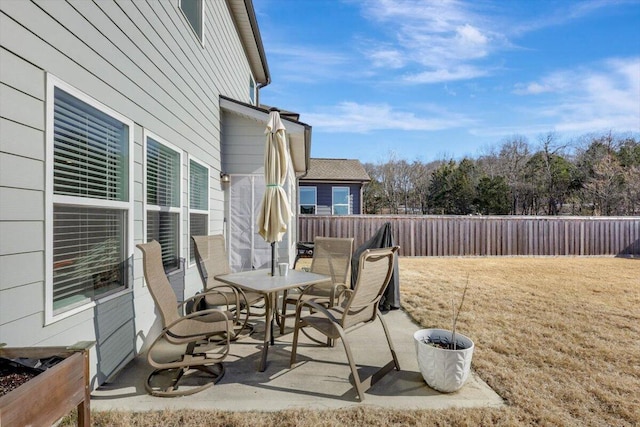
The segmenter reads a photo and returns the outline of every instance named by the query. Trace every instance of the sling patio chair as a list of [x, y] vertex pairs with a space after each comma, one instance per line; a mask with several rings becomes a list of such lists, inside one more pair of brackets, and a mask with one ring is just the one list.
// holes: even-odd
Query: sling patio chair
[[314, 242], [314, 248], [310, 270], [312, 272], [331, 276], [332, 282], [308, 286], [296, 292], [284, 292], [281, 314], [277, 316], [280, 321], [280, 333], [284, 334], [285, 320], [289, 317], [295, 317], [295, 310], [287, 315], [287, 305], [297, 306], [299, 302], [311, 299], [327, 307], [331, 307], [338, 303], [337, 299], [343, 289], [350, 288], [351, 270], [351, 260], [354, 242], [354, 238], [315, 237]]
[[[223, 235], [191, 236], [194, 246], [197, 266], [204, 287], [204, 291], [201, 308], [209, 308], [223, 306], [232, 303], [234, 307], [234, 339], [245, 329], [252, 330], [248, 322], [249, 316], [262, 314], [251, 312], [252, 307], [264, 306], [264, 296], [256, 292], [248, 292], [233, 286], [216, 280], [215, 276], [232, 273], [225, 247], [225, 240]], [[218, 292], [209, 292], [214, 289]]]
[[[295, 326], [290, 363], [291, 368], [296, 362], [296, 356], [298, 343], [299, 331], [308, 326], [318, 331], [331, 340], [341, 339], [347, 356], [356, 390], [361, 402], [365, 399], [364, 392], [394, 368], [399, 372], [400, 368], [387, 326], [378, 308], [378, 304], [390, 279], [394, 265], [394, 255], [399, 247], [395, 246], [390, 248], [370, 249], [363, 252], [360, 257], [358, 278], [354, 289], [344, 289], [345, 298], [341, 304], [327, 308], [313, 300], [301, 301], [296, 310]], [[364, 325], [375, 321], [376, 317], [380, 319], [393, 359], [372, 376], [361, 382], [347, 339], [346, 334]], [[301, 312], [306, 307], [313, 309], [312, 314], [302, 317]]]
[[149, 394], [164, 397], [189, 395], [208, 388], [221, 379], [224, 374], [224, 368], [221, 362], [228, 355], [233, 328], [233, 314], [225, 310], [211, 309], [193, 312], [187, 315], [181, 313], [184, 306], [199, 296], [189, 298], [179, 305], [175, 294], [165, 273], [162, 261], [162, 249], [157, 241], [136, 245], [142, 251], [144, 275], [148, 287], [160, 316], [162, 330], [159, 335], [152, 343], [147, 352], [147, 361], [154, 369], [147, 379], [145, 388]]

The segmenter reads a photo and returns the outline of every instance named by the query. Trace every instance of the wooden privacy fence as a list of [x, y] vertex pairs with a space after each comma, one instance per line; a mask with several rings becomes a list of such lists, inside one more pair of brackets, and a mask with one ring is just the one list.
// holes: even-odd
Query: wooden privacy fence
[[586, 256], [603, 255], [640, 256], [640, 217], [551, 217], [529, 216], [391, 216], [369, 215], [338, 216], [299, 215], [299, 241], [313, 241], [315, 236], [354, 237], [356, 247], [366, 241], [386, 222], [391, 222], [395, 244], [401, 245], [400, 256]]

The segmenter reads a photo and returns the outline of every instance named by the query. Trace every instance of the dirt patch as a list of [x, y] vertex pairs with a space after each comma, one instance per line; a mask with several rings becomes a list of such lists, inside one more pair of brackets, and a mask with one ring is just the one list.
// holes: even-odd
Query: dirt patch
[[17, 388], [39, 374], [63, 360], [60, 356], [53, 356], [48, 358], [38, 359], [31, 359], [25, 358], [11, 359], [0, 356], [0, 397]]
[[0, 397], [1, 397], [22, 385], [37, 375], [37, 373], [21, 371], [16, 367], [16, 372], [4, 372], [0, 373]]

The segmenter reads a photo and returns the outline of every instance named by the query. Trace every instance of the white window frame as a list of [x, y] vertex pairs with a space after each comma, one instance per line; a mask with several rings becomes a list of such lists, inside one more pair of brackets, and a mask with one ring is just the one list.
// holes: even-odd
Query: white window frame
[[183, 0], [178, 0], [178, 7], [180, 11], [184, 17], [187, 23], [200, 43], [203, 48], [205, 45], [205, 40], [204, 36], [205, 30], [205, 10], [204, 6], [205, 4], [205, 0], [200, 0], [200, 33], [198, 33], [192, 24], [190, 19], [189, 19], [182, 6]]
[[[99, 207], [126, 211], [127, 215], [126, 228], [126, 249], [128, 258], [132, 258], [134, 250], [134, 128], [134, 122], [60, 79], [51, 74], [47, 73], [46, 78], [46, 120], [45, 131], [46, 149], [45, 210], [45, 311], [44, 326], [48, 325], [72, 316], [96, 306], [98, 302], [102, 303], [133, 291], [133, 283], [121, 290], [54, 315], [53, 304], [53, 220], [54, 204], [62, 204], [80, 207]], [[96, 199], [54, 194], [54, 91], [56, 87], [64, 91], [83, 102], [95, 108], [128, 126], [128, 202], [117, 201]]]
[[[144, 128], [143, 135], [143, 151], [144, 155], [143, 170], [143, 210], [144, 214], [143, 225], [143, 230], [144, 242], [148, 242], [147, 233], [148, 211], [162, 211], [178, 214], [178, 260], [184, 256], [182, 255], [183, 249], [182, 217], [183, 211], [183, 178], [182, 174], [183, 168], [183, 151], [174, 145], [162, 138]], [[164, 207], [148, 204], [147, 199], [148, 184], [147, 181], [147, 167], [148, 163], [147, 154], [147, 145], [148, 137], [173, 151], [177, 152], [179, 160], [179, 207]]]
[[340, 186], [332, 186], [332, 207], [331, 209], [332, 215], [343, 215], [341, 214], [336, 214], [335, 211], [335, 207], [338, 206], [345, 206], [345, 204], [341, 203], [337, 204], [335, 202], [335, 191], [338, 190], [346, 190], [347, 194], [347, 202], [346, 204], [347, 210], [347, 214], [345, 215], [350, 215], [351, 213], [350, 205], [351, 207], [350, 199], [351, 195], [350, 191], [350, 187]]
[[[301, 215], [302, 213], [302, 204], [303, 206], [301, 192], [304, 189], [313, 189], [314, 191], [314, 215], [318, 215], [317, 201], [317, 197], [318, 193], [317, 186], [300, 186], [298, 192], [298, 198], [299, 202], [298, 211]], [[305, 203], [304, 204], [306, 206], [310, 206], [309, 204]]]
[[[187, 263], [189, 267], [195, 265], [195, 262], [191, 262], [191, 243], [192, 245], [191, 236], [191, 214], [206, 215], [207, 219], [206, 224], [206, 232], [208, 235], [209, 228], [211, 189], [211, 169], [209, 165], [190, 155], [188, 158], [189, 162], [188, 163], [189, 190], [188, 199], [189, 203], [188, 208], [188, 226], [189, 234], [188, 239], [189, 243], [188, 248], [188, 256]], [[194, 209], [191, 208], [190, 198], [191, 194], [191, 163], [192, 161], [207, 169], [207, 205], [206, 210]]]

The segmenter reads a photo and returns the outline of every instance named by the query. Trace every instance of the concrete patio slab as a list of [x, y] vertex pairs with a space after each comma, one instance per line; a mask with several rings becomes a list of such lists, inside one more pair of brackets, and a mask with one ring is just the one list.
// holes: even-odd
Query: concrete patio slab
[[[350, 372], [343, 346], [339, 341], [333, 348], [318, 346], [302, 335], [298, 353], [298, 363], [289, 370], [292, 328], [288, 328], [284, 335], [276, 337], [275, 345], [269, 348], [267, 369], [263, 372], [257, 371], [262, 343], [263, 322], [258, 322], [252, 336], [242, 338], [232, 344], [231, 353], [224, 362], [226, 373], [220, 382], [207, 390], [190, 396], [174, 398], [161, 398], [148, 395], [143, 385], [151, 370], [143, 356], [139, 356], [113, 379], [92, 393], [91, 408], [95, 411], [117, 410], [136, 411], [175, 409], [213, 409], [233, 411], [276, 411], [295, 408], [318, 409], [344, 408], [363, 404], [392, 409], [418, 409], [460, 407], [498, 407], [504, 404], [501, 398], [473, 372], [466, 384], [457, 392], [448, 394], [440, 393], [428, 387], [420, 374], [415, 355], [413, 333], [420, 328], [401, 309], [384, 314], [398, 355], [401, 371], [393, 370], [366, 392], [364, 402], [360, 403], [350, 381]], [[380, 322], [376, 321], [349, 334], [351, 346], [361, 378], [369, 376], [390, 361], [391, 357]]]

